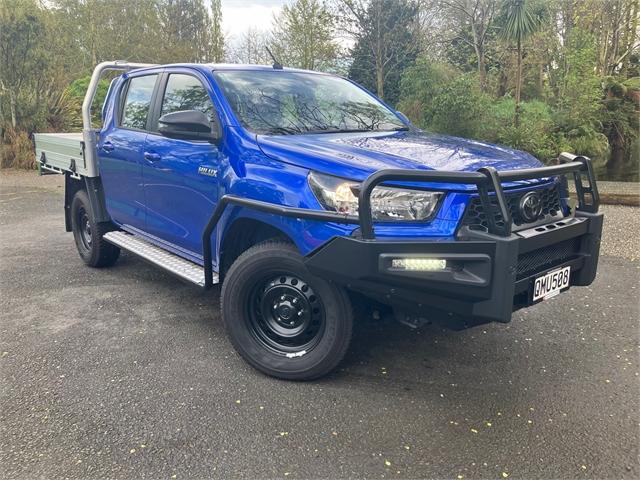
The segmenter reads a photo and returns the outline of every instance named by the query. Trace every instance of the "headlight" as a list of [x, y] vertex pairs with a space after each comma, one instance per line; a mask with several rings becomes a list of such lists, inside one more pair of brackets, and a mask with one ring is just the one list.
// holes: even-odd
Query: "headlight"
[[[432, 192], [400, 188], [376, 186], [373, 190], [371, 196], [371, 207], [373, 219], [379, 221], [423, 221], [431, 218], [435, 211], [443, 192]], [[358, 215], [358, 195], [360, 184], [340, 178], [311, 172], [308, 177], [309, 184], [316, 197], [325, 209], [352, 215]]]

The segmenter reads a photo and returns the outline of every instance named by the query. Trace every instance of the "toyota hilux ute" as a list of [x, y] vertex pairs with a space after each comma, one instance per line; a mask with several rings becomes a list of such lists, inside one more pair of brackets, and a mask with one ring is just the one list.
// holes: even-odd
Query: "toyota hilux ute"
[[[96, 66], [82, 107], [83, 133], [35, 134], [37, 160], [41, 172], [65, 174], [65, 229], [72, 232], [81, 258], [91, 267], [113, 266], [122, 248], [204, 289], [221, 282], [221, 311], [228, 334], [238, 353], [257, 370], [279, 378], [298, 380], [317, 378], [336, 368], [346, 352], [353, 332], [353, 303], [382, 305], [400, 321], [414, 327], [431, 320], [457, 329], [490, 322], [509, 322], [513, 311], [548, 299], [572, 287], [592, 284], [596, 273], [603, 219], [592, 165], [587, 157], [563, 153], [548, 167], [529, 154], [496, 145], [424, 132], [413, 126], [406, 117], [348, 79], [322, 73], [267, 66], [199, 64], [156, 65], [108, 62]], [[103, 105], [101, 128], [93, 128], [91, 106], [102, 75], [116, 71]], [[569, 198], [568, 182], [575, 183], [576, 199]]]

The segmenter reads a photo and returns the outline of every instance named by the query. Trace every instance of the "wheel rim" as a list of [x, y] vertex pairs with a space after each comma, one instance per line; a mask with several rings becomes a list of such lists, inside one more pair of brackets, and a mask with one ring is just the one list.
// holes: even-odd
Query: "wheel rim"
[[78, 209], [77, 219], [77, 223], [79, 227], [79, 233], [80, 239], [85, 249], [90, 250], [92, 241], [92, 233], [91, 226], [88, 213], [83, 206]]
[[248, 311], [249, 326], [254, 337], [264, 346], [276, 353], [284, 355], [303, 351], [307, 352], [318, 344], [325, 326], [325, 310], [321, 300], [307, 283], [298, 277], [289, 275], [281, 275], [276, 277], [270, 277], [256, 282], [249, 294]]

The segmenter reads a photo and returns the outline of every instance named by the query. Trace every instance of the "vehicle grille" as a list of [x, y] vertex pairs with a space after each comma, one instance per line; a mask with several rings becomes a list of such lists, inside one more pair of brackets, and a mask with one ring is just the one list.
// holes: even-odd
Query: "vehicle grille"
[[576, 237], [562, 242], [538, 249], [519, 255], [518, 259], [516, 280], [519, 280], [551, 267], [558, 265], [573, 258], [579, 253], [580, 243], [580, 238]]
[[[479, 197], [474, 197], [469, 204], [465, 212], [462, 222], [462, 226], [466, 226], [472, 229], [483, 229], [488, 230], [488, 222], [486, 213]], [[557, 184], [541, 189], [534, 190], [540, 194], [543, 206], [540, 218], [554, 217], [561, 211], [559, 189]], [[520, 214], [519, 206], [520, 200], [528, 191], [513, 194], [505, 193], [506, 200], [509, 208], [514, 226], [519, 226], [527, 224]], [[501, 214], [497, 213], [497, 202], [495, 195], [490, 197], [492, 205], [496, 207], [494, 217], [498, 227], [504, 227], [504, 220]]]

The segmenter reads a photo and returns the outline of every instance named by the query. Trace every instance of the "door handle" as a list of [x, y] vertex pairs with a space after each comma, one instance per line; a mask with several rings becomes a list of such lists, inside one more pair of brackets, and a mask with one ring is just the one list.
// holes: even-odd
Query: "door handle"
[[160, 154], [152, 152], [144, 152], [144, 157], [147, 161], [154, 162], [159, 161], [161, 158]]
[[102, 145], [101, 147], [103, 151], [108, 152], [109, 152], [113, 151], [115, 147], [114, 146], [111, 142], [107, 141], [105, 141]]

